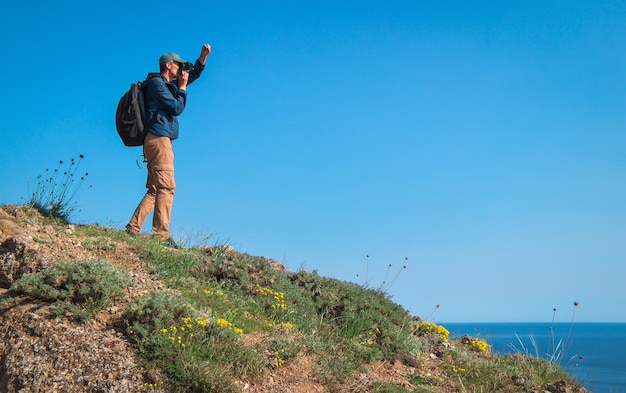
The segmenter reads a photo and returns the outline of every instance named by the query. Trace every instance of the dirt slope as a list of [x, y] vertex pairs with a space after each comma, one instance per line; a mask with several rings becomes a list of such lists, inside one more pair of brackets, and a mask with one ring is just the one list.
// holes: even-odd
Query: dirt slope
[[[128, 302], [151, 291], [171, 291], [149, 274], [138, 250], [122, 240], [107, 239], [115, 244], [111, 247], [89, 246], [89, 237], [77, 235], [75, 226], [52, 225], [35, 210], [26, 206], [2, 205], [0, 209], [0, 348], [0, 393], [59, 392], [69, 393], [80, 392], [167, 392], [145, 384], [164, 378], [158, 371], [142, 369], [135, 351], [125, 336], [121, 316]], [[104, 260], [129, 272], [136, 285], [128, 287], [123, 300], [97, 314], [87, 322], [81, 322], [68, 313], [58, 316], [54, 314], [53, 305], [25, 297], [11, 298], [8, 289], [13, 282], [26, 274], [38, 272], [60, 262]], [[287, 365], [275, 368], [261, 381], [236, 381], [242, 392], [301, 393], [326, 392], [330, 390], [316, 380], [313, 373], [314, 361], [305, 353]], [[413, 390], [406, 377], [416, 370], [401, 363], [376, 362], [355, 377], [349, 390], [356, 392], [367, 392], [374, 382], [387, 382]], [[420, 368], [420, 375], [438, 375], [441, 360], [432, 353]], [[259, 333], [243, 334], [241, 339], [250, 344], [265, 338]], [[439, 386], [431, 385], [426, 392], [447, 393], [452, 391], [443, 384]], [[573, 390], [550, 390], [554, 393]]]

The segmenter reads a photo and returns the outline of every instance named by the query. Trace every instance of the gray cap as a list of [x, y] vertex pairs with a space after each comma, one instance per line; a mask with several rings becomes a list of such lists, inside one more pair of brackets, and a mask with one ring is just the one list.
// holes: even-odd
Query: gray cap
[[187, 61], [182, 59], [179, 55], [173, 52], [168, 52], [160, 56], [159, 61], [159, 65], [161, 65], [170, 61], [172, 61], [183, 64], [188, 62]]

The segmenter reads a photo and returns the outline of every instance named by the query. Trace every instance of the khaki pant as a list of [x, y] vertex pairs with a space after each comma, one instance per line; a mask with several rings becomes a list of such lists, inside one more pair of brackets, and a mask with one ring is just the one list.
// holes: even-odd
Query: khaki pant
[[147, 191], [145, 195], [139, 204], [126, 227], [130, 232], [139, 233], [147, 215], [154, 209], [152, 228], [152, 233], [161, 238], [165, 239], [169, 237], [169, 227], [171, 210], [173, 199], [175, 189], [172, 142], [170, 138], [148, 133], [144, 142], [143, 151], [147, 163], [148, 173], [146, 185]]

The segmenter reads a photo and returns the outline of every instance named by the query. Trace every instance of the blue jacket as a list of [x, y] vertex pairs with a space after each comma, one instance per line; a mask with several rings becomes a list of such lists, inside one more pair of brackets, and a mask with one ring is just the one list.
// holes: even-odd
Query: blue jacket
[[[186, 91], [178, 89], [178, 80], [175, 79], [171, 82], [167, 82], [160, 73], [149, 73], [146, 78], [146, 83], [144, 89], [144, 101], [147, 127], [149, 132], [158, 136], [166, 136], [173, 140], [178, 138], [179, 132], [179, 126], [177, 117], [183, 112], [186, 104]], [[189, 73], [188, 85], [197, 79], [202, 73], [204, 66], [197, 60]]]

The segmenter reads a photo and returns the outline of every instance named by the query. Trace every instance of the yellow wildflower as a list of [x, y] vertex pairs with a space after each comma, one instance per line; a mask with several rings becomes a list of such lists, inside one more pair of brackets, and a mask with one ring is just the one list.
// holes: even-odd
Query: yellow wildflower
[[480, 352], [484, 352], [488, 349], [488, 345], [486, 341], [478, 338], [472, 338], [470, 341], [470, 347], [475, 350]]

